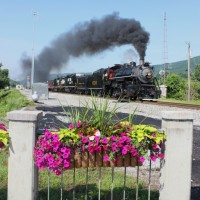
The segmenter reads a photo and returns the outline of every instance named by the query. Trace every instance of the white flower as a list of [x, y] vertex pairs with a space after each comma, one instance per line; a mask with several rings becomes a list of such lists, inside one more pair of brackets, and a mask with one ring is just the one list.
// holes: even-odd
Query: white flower
[[90, 140], [94, 140], [95, 137], [94, 136], [90, 136], [89, 139]]
[[100, 136], [101, 134], [102, 133], [98, 130], [97, 130], [94, 135], [96, 136]]

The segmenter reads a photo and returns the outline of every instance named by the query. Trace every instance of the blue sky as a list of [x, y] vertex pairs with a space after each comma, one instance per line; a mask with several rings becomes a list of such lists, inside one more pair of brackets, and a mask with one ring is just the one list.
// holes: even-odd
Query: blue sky
[[[24, 79], [21, 75], [20, 59], [24, 53], [30, 56], [32, 55], [33, 42], [34, 40], [35, 54], [37, 56], [41, 52], [43, 48], [47, 46], [62, 33], [72, 30], [75, 25], [93, 19], [99, 19], [114, 12], [118, 12], [121, 18], [128, 18], [138, 20], [146, 31], [150, 33], [150, 41], [147, 48], [145, 60], [153, 64], [160, 64], [164, 62], [163, 56], [164, 48], [164, 16], [165, 11], [167, 15], [167, 43], [168, 61], [173, 62], [187, 59], [187, 48], [186, 41], [191, 42], [191, 57], [200, 55], [200, 25], [199, 27], [200, 14], [199, 10], [200, 4], [199, 0], [188, 1], [184, 0], [163, 0], [141, 0], [137, 1], [133, 0], [103, 0], [99, 1], [91, 0], [75, 0], [71, 1], [63, 0], [56, 1], [50, 0], [22, 0], [14, 1], [8, 0], [6, 1], [1, 1], [0, 12], [0, 60], [6, 68], [10, 69], [10, 77], [14, 79]], [[70, 60], [59, 72], [88, 72], [93, 71], [99, 68], [110, 66], [116, 63], [121, 63], [125, 62], [125, 54], [129, 48], [134, 50], [133, 46], [127, 45], [105, 51], [97, 55], [88, 57], [84, 56]], [[38, 13], [37, 17], [32, 17], [33, 10]], [[138, 63], [139, 57], [134, 57]], [[35, 24], [35, 33], [32, 31]]]

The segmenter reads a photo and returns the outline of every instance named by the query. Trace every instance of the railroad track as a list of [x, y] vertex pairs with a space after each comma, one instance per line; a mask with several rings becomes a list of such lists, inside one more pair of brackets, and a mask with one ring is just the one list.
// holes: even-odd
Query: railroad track
[[143, 101], [140, 103], [147, 104], [156, 105], [160, 106], [164, 106], [175, 107], [187, 109], [200, 110], [200, 105], [191, 104], [183, 103], [168, 102], [158, 101]]

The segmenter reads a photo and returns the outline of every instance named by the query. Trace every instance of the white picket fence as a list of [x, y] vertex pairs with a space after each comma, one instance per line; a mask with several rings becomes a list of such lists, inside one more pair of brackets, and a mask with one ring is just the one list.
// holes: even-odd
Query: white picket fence
[[[162, 129], [166, 131], [167, 135], [167, 140], [165, 144], [165, 158], [162, 162], [160, 181], [160, 189], [159, 200], [189, 200], [191, 192], [192, 147], [193, 139], [193, 120], [194, 118], [193, 113], [186, 111], [166, 111], [162, 113]], [[37, 137], [36, 132], [37, 125], [41, 118], [43, 113], [39, 111], [13, 111], [8, 113], [10, 141], [8, 167], [8, 200], [37, 200], [38, 188], [38, 171], [34, 163], [33, 154], [34, 145]]]

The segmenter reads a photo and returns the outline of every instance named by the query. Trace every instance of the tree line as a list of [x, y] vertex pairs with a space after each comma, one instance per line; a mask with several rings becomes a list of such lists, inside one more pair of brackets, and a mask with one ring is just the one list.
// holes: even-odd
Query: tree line
[[7, 69], [2, 69], [3, 64], [1, 62], [0, 65], [0, 89], [3, 89], [11, 84], [8, 83], [10, 82], [9, 75], [9, 70]]
[[[158, 75], [158, 77], [160, 84], [163, 84], [167, 86], [167, 98], [173, 98], [179, 100], [186, 100], [188, 95], [188, 83], [187, 74], [185, 73], [180, 74], [172, 73], [167, 73], [169, 74], [165, 74], [165, 80], [163, 80], [163, 77]], [[197, 64], [193, 72], [191, 73], [190, 96], [191, 100], [200, 100], [200, 64]]]

